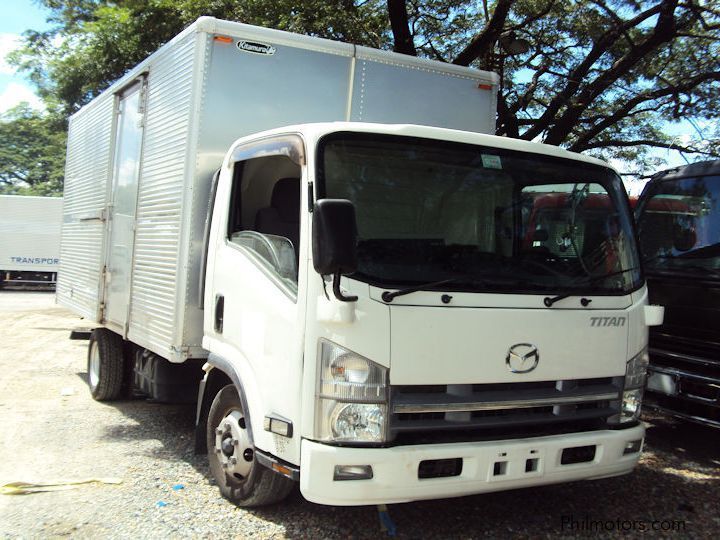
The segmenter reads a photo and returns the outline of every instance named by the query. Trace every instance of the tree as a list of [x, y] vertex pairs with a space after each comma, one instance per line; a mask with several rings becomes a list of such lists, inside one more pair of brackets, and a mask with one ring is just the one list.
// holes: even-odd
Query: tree
[[24, 46], [10, 55], [10, 60], [35, 83], [42, 98], [66, 114], [71, 114], [200, 16], [205, 15], [338, 40], [359, 43], [378, 48], [387, 48], [390, 40], [386, 30], [387, 20], [383, 5], [379, 1], [357, 2], [350, 0], [277, 0], [271, 1], [245, 0], [39, 0], [53, 13], [49, 20], [55, 27], [45, 32], [27, 31], [24, 36]]
[[699, 132], [689, 139], [677, 140], [665, 131], [669, 121], [717, 121], [720, 111], [720, 6], [705, 0], [488, 0], [477, 2], [451, 0], [39, 0], [51, 9], [54, 28], [46, 33], [26, 32], [24, 47], [13, 55], [14, 62], [29, 74], [50, 106], [70, 114], [202, 14], [350, 42], [499, 72], [502, 81], [498, 99], [498, 134], [562, 146], [570, 149], [629, 160], [648, 160], [652, 148], [674, 148], [695, 157], [720, 156], [718, 132]]
[[37, 112], [24, 103], [0, 116], [0, 193], [5, 194], [38, 195], [48, 196], [61, 194], [64, 170], [66, 135], [64, 122], [56, 117]]
[[[650, 148], [671, 148], [699, 157], [720, 156], [720, 140], [715, 133], [697, 134], [694, 140], [679, 142], [663, 131], [668, 122], [683, 120], [719, 119], [720, 109], [720, 7], [701, 0], [661, 0], [641, 2], [630, 0], [499, 0], [461, 13], [461, 2], [408, 2], [407, 24], [416, 46], [415, 52], [462, 65], [471, 65], [500, 72], [503, 85], [498, 96], [497, 134], [558, 145], [580, 152], [587, 151], [609, 157], [632, 159], [647, 157]], [[516, 56], [507, 53], [508, 41], [523, 38], [529, 45], [529, 50]], [[443, 40], [442, 29], [459, 23], [461, 39]], [[396, 10], [390, 9], [393, 30], [403, 23]], [[468, 38], [468, 28], [482, 28]]]

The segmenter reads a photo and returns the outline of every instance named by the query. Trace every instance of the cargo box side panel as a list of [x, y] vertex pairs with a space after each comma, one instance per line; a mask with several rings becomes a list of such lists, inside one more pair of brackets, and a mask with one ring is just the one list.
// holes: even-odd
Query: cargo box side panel
[[58, 272], [60, 249], [60, 234], [62, 222], [62, 198], [45, 197], [0, 195], [0, 271]]
[[[205, 218], [208, 206], [209, 190], [213, 176], [233, 142], [238, 138], [272, 128], [308, 122], [341, 121], [346, 119], [350, 84], [352, 46], [310, 47], [315, 42], [306, 39], [274, 40], [283, 33], [269, 32], [244, 33], [241, 27], [231, 43], [210, 40], [207, 71], [202, 97], [195, 182], [192, 192], [190, 222], [186, 229], [190, 235], [185, 244], [187, 269], [183, 305], [185, 309], [181, 339], [184, 346], [192, 349], [200, 346], [202, 337], [202, 312], [199, 307], [199, 288]], [[251, 41], [272, 54], [250, 52], [238, 47], [238, 43]], [[233, 30], [232, 26], [222, 30]]]
[[145, 128], [139, 186], [128, 336], [130, 340], [172, 360], [175, 326], [181, 323], [179, 315], [183, 310], [177, 303], [179, 275], [183, 270], [178, 261], [182, 233], [184, 193], [192, 178], [186, 167], [193, 112], [193, 92], [196, 34], [192, 33], [153, 57], [148, 69]]
[[351, 121], [408, 124], [416, 124], [490, 134], [495, 134], [496, 110], [496, 76], [490, 73], [453, 66], [444, 69], [435, 62], [421, 61], [402, 63], [394, 55], [386, 54], [359, 47], [355, 69]]
[[61, 261], [56, 290], [58, 302], [92, 321], [99, 322], [101, 285], [104, 251], [105, 224], [104, 219], [107, 201], [108, 180], [110, 172], [113, 125], [114, 95], [104, 94], [71, 118], [68, 135], [68, 146], [64, 187], [63, 221], [60, 254]]

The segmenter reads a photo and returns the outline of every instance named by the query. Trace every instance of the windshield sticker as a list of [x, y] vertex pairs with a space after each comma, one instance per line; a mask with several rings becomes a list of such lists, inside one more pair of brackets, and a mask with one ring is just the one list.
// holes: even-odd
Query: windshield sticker
[[502, 169], [501, 158], [498, 156], [485, 154], [481, 154], [482, 162], [484, 168]]
[[237, 41], [237, 47], [241, 50], [247, 52], [266, 55], [272, 55], [276, 52], [276, 48], [271, 45], [261, 43], [244, 41]]

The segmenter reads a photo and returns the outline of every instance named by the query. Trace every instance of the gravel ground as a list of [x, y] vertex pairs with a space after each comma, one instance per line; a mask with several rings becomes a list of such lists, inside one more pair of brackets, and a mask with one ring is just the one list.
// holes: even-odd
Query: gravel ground
[[[18, 496], [0, 495], [0, 536], [30, 538], [60, 537], [147, 538], [221, 537], [242, 538], [373, 538], [383, 536], [374, 507], [341, 508], [316, 505], [305, 501], [297, 491], [282, 505], [259, 510], [242, 510], [223, 500], [209, 478], [204, 456], [193, 455], [193, 407], [161, 405], [139, 400], [105, 404], [92, 401], [86, 388], [86, 342], [68, 341], [69, 329], [83, 325], [80, 319], [54, 304], [53, 294], [0, 291], [0, 482], [120, 477], [121, 485], [86, 485], [74, 490]], [[589, 536], [617, 536], [619, 524], [633, 536], [642, 536], [641, 527], [652, 528], [652, 520], [680, 520], [682, 537], [718, 537], [720, 533], [720, 431], [649, 416], [646, 449], [639, 468], [629, 476], [453, 499], [394, 505], [389, 508], [400, 538], [435, 538]], [[602, 528], [590, 532], [579, 530], [585, 520], [603, 521]], [[577, 522], [574, 530], [567, 524], [570, 518]]]

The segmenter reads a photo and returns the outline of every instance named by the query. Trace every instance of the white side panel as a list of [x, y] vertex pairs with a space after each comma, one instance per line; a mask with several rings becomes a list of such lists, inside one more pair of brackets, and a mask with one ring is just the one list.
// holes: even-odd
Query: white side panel
[[0, 271], [24, 271], [57, 272], [60, 254], [60, 233], [62, 221], [62, 207], [63, 203], [61, 198], [0, 195]]
[[179, 261], [182, 233], [184, 193], [193, 179], [186, 165], [191, 128], [196, 34], [191, 34], [155, 57], [149, 67], [147, 92], [144, 148], [140, 174], [128, 338], [168, 358], [172, 357], [173, 336], [182, 308], [176, 304], [177, 289], [183, 265]]
[[71, 118], [69, 128], [64, 193], [65, 198], [60, 258], [61, 262], [57, 286], [57, 301], [92, 321], [98, 321], [103, 260], [105, 222], [103, 218], [107, 200], [107, 182], [109, 173], [113, 118], [114, 95], [105, 93]]

